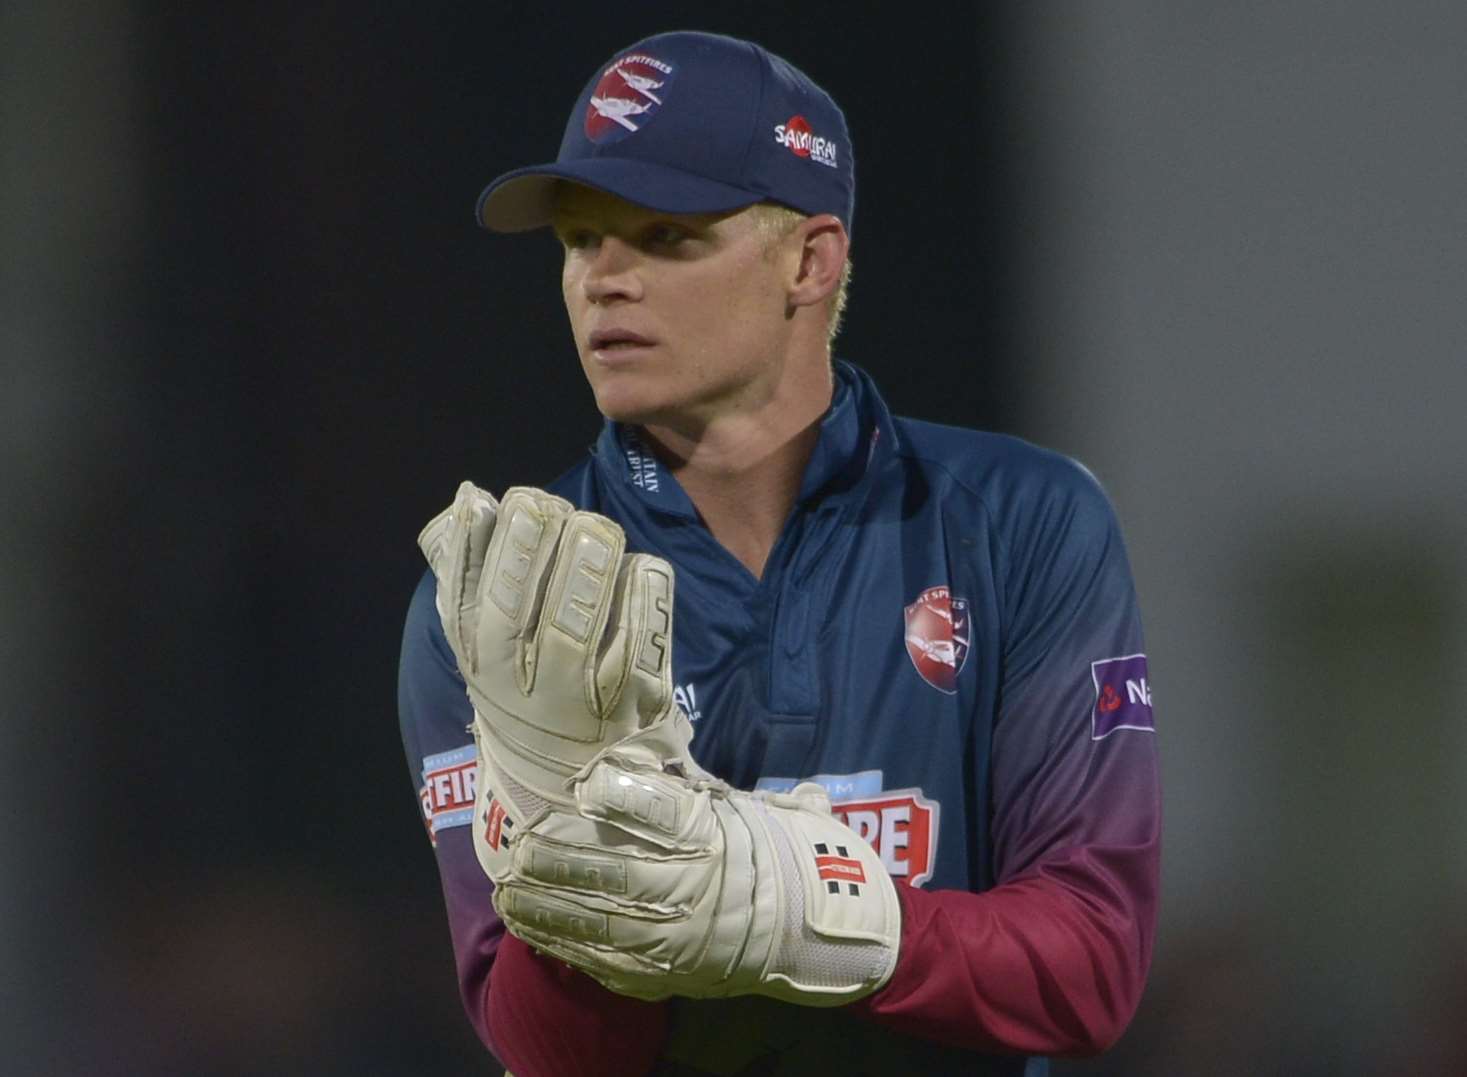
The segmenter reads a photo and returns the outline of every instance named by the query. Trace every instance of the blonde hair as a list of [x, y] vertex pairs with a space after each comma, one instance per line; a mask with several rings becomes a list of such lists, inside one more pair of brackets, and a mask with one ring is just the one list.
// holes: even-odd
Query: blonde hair
[[[767, 251], [772, 252], [779, 242], [788, 236], [809, 215], [777, 203], [763, 202], [750, 207], [754, 224], [764, 239]], [[847, 256], [843, 265], [838, 285], [831, 302], [827, 332], [827, 342], [832, 345], [841, 328], [848, 301], [849, 286], [852, 273], [852, 260]]]

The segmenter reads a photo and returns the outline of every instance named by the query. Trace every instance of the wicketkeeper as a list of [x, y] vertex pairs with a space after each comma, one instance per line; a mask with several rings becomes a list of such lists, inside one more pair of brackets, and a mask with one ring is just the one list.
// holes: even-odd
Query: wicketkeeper
[[[479, 1037], [519, 1077], [643, 1074], [1043, 1074], [1046, 1055], [1097, 1053], [1115, 1041], [1134, 1012], [1149, 964], [1156, 911], [1160, 813], [1151, 690], [1131, 573], [1115, 516], [1094, 477], [1069, 459], [1011, 438], [891, 416], [869, 374], [831, 356], [849, 284], [855, 162], [845, 116], [802, 71], [752, 42], [678, 31], [638, 41], [592, 73], [568, 119], [556, 160], [496, 178], [478, 202], [480, 224], [498, 233], [551, 227], [564, 249], [563, 295], [577, 352], [605, 423], [591, 454], [560, 478], [492, 493], [467, 481], [418, 539], [429, 566], [408, 612], [399, 682], [403, 739], [443, 882], [464, 1002]], [[894, 373], [926, 356], [871, 356]], [[927, 244], [956, 238], [910, 236], [914, 268]], [[875, 297], [897, 318], [903, 298]]]

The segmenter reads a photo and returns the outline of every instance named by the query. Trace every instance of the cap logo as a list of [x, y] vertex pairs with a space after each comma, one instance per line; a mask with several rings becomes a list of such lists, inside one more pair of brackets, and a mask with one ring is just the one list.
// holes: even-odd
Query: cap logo
[[586, 136], [595, 143], [615, 142], [639, 130], [663, 104], [664, 90], [674, 73], [674, 68], [665, 62], [644, 53], [632, 53], [615, 60], [606, 70], [592, 92], [587, 107], [584, 127]]
[[798, 157], [810, 159], [832, 168], [838, 167], [836, 143], [815, 134], [805, 116], [795, 115], [783, 124], [775, 125], [774, 133], [776, 143], [783, 145]]

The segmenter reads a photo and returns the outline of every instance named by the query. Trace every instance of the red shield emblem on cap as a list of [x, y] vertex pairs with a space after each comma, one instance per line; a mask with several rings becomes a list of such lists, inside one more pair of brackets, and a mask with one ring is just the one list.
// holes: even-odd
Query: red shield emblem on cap
[[664, 103], [667, 87], [674, 73], [673, 66], [656, 57], [641, 53], [633, 53], [621, 57], [608, 67], [592, 92], [587, 105], [584, 127], [587, 138], [596, 143], [615, 142], [640, 129]]
[[970, 619], [967, 599], [952, 596], [947, 586], [927, 588], [913, 603], [905, 607], [905, 642], [908, 653], [917, 671], [927, 683], [947, 694], [955, 694], [958, 675], [964, 667], [970, 648]]

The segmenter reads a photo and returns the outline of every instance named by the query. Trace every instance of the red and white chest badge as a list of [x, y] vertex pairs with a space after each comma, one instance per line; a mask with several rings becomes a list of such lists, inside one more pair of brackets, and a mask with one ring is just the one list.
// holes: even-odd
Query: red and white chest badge
[[958, 676], [964, 667], [969, 653], [971, 640], [969, 604], [967, 599], [953, 596], [947, 586], [926, 588], [904, 611], [906, 648], [917, 672], [930, 685], [947, 694], [955, 694]]

